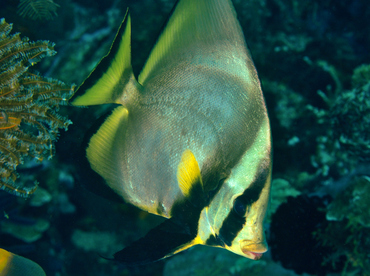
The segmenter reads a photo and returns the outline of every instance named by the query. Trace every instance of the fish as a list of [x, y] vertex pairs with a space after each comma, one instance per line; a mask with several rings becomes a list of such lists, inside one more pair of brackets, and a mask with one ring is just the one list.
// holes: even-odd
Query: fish
[[124, 201], [150, 213], [167, 218], [164, 222], [152, 229], [144, 236], [113, 255], [113, 259], [127, 265], [141, 265], [164, 259], [196, 245], [203, 245], [223, 248], [250, 259], [260, 259], [268, 249], [263, 224], [270, 197], [272, 162], [271, 133], [269, 119], [260, 81], [231, 0], [179, 0], [175, 7], [138, 77], [134, 75], [131, 63], [131, 18], [128, 10], [107, 55], [103, 58], [77, 90], [70, 103], [75, 106], [85, 106], [107, 104], [115, 104], [113, 111], [99, 121], [98, 126], [87, 137], [85, 159], [94, 176], [101, 178], [104, 186]]
[[28, 259], [10, 252], [1, 248], [0, 249], [0, 276], [25, 276], [23, 275], [32, 276], [46, 276], [44, 270], [36, 263]]

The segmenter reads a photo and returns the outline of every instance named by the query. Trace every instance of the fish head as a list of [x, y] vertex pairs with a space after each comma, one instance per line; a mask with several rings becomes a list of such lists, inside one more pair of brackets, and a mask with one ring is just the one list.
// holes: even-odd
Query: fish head
[[261, 258], [263, 253], [268, 250], [263, 224], [270, 198], [272, 160], [271, 155], [271, 149], [269, 139], [256, 139], [255, 145], [247, 150], [239, 162], [231, 171], [229, 175], [223, 182], [221, 187], [207, 208], [204, 217], [206, 217], [210, 229], [210, 234], [205, 244], [218, 247], [222, 247], [236, 254], [255, 260]]
[[[222, 247], [236, 254], [255, 260], [261, 258], [263, 253], [267, 251], [268, 248], [265, 236], [263, 224], [270, 197], [271, 169], [271, 165], [260, 169], [259, 175], [247, 184], [248, 177], [243, 177], [243, 180], [239, 179], [238, 175], [232, 175], [224, 182], [222, 187], [217, 195], [211, 203], [207, 211], [208, 222], [214, 237], [214, 239], [209, 239], [209, 241], [213, 240], [214, 244], [210, 244], [218, 247]], [[235, 186], [240, 186], [243, 181], [247, 188], [242, 192]]]
[[[270, 179], [270, 175], [266, 176], [269, 172], [264, 172], [262, 171], [260, 176], [255, 181], [260, 182], [259, 185], [264, 186], [260, 192], [255, 182], [250, 185], [250, 189], [248, 189], [242, 194], [238, 194], [231, 197], [232, 206], [230, 206], [230, 211], [226, 220], [224, 220], [225, 226], [224, 230], [220, 229], [219, 236], [225, 248], [239, 255], [256, 260], [261, 258], [263, 253], [265, 253], [268, 249], [263, 225], [269, 201]], [[258, 200], [254, 201], [257, 197], [258, 195]]]

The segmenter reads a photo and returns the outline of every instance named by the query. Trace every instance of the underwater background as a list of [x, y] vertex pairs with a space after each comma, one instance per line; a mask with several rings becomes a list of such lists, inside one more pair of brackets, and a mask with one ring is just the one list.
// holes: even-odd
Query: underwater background
[[[109, 257], [143, 235], [164, 219], [146, 213], [130, 205], [109, 201], [88, 191], [79, 167], [82, 153], [81, 146], [85, 134], [98, 118], [110, 110], [111, 106], [81, 108], [43, 103], [74, 123], [57, 127], [68, 128], [51, 137], [56, 141], [52, 159], [36, 162], [34, 158], [24, 157], [24, 163], [17, 165], [16, 186], [26, 187], [37, 180], [39, 184], [37, 189], [28, 199], [8, 193], [12, 188], [1, 184], [0, 197], [0, 247], [33, 260], [40, 264], [48, 275], [254, 275], [370, 275], [370, 6], [368, 0], [232, 0], [261, 80], [272, 128], [274, 156], [272, 193], [269, 213], [266, 222], [269, 250], [260, 261], [253, 261], [220, 249], [198, 246], [159, 262], [140, 267], [127, 268], [101, 257]], [[35, 65], [28, 68], [28, 72], [62, 81], [66, 87], [79, 86], [94, 67], [107, 52], [128, 7], [132, 17], [132, 61], [135, 74], [139, 73], [164, 23], [176, 1], [171, 0], [0, 0], [0, 17], [13, 24], [11, 34], [19, 32], [21, 38], [28, 37], [30, 41], [47, 40], [55, 44], [56, 55], [44, 58]], [[11, 72], [0, 58], [0, 73]], [[1, 118], [5, 121], [5, 104], [0, 99]], [[4, 178], [6, 171], [5, 165], [0, 171], [0, 176]], [[1, 133], [9, 132], [8, 128], [0, 126]]]

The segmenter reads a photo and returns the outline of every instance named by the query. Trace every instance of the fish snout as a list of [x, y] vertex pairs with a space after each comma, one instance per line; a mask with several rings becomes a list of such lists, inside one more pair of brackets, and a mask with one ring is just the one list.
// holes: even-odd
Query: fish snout
[[253, 242], [255, 241], [246, 240], [242, 240], [240, 243], [240, 247], [242, 252], [244, 253], [246, 257], [255, 260], [257, 260], [261, 258], [264, 252], [265, 253], [267, 251], [267, 247], [266, 243], [261, 242], [259, 243]]

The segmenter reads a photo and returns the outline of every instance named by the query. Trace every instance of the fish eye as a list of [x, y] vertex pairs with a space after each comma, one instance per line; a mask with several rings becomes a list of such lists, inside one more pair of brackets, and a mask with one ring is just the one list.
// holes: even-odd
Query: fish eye
[[241, 199], [237, 198], [234, 201], [233, 208], [234, 212], [239, 216], [241, 217], [245, 217], [246, 216], [247, 206]]

